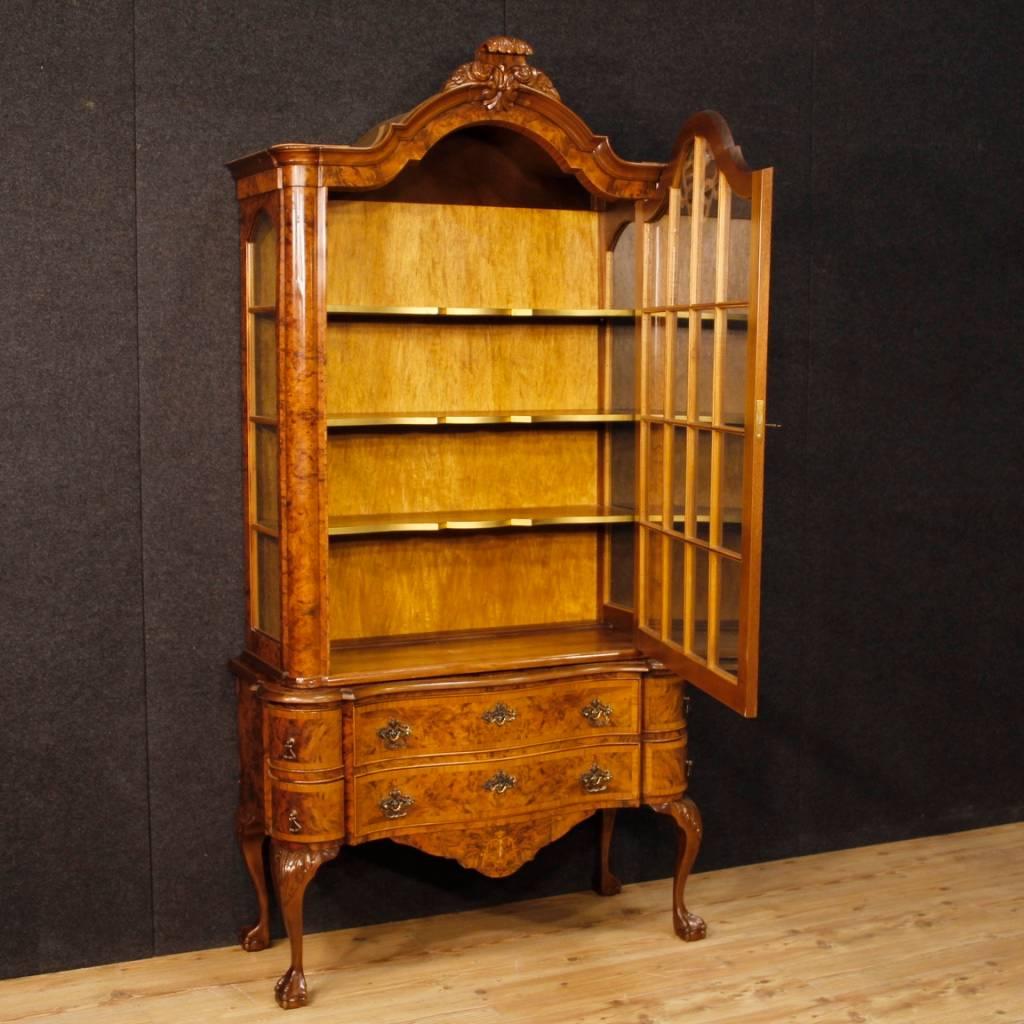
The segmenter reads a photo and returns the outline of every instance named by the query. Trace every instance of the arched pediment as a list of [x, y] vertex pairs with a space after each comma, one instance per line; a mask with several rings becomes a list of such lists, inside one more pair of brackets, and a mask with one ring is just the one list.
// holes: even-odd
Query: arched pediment
[[594, 134], [579, 116], [563, 103], [549, 77], [525, 61], [532, 51], [524, 41], [494, 36], [479, 47], [474, 60], [456, 68], [439, 91], [406, 114], [380, 124], [352, 146], [281, 145], [229, 165], [237, 178], [283, 166], [317, 166], [317, 184], [352, 190], [377, 189], [391, 182], [410, 162], [422, 160], [432, 146], [455, 131], [478, 125], [501, 127], [521, 134], [541, 148], [564, 173], [573, 175], [591, 194], [609, 200], [654, 198], [664, 164], [626, 161], [616, 154], [606, 136]]

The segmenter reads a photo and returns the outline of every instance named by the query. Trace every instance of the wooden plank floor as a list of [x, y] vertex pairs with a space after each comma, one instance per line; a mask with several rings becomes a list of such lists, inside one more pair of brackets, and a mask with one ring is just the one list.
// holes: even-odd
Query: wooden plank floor
[[[307, 938], [307, 974], [313, 996], [310, 1005], [285, 1019], [310, 1024], [642, 1024], [920, 1022], [927, 1024], [1024, 1023], [1024, 828], [1021, 824], [706, 873], [692, 878], [689, 903], [710, 921], [707, 941], [685, 945], [671, 936], [668, 881], [632, 885], [610, 900], [583, 893], [434, 918], [321, 934]], [[54, 1021], [60, 1024], [172, 1024], [283, 1021], [272, 995], [272, 982], [287, 964], [286, 943], [255, 955], [227, 948], [0, 982], [0, 1021]]]

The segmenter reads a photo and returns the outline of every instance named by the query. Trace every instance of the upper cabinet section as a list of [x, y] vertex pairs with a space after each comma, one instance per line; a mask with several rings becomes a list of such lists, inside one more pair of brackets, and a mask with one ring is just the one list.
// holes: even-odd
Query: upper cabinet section
[[568, 108], [521, 39], [491, 37], [425, 101], [348, 146], [281, 144], [231, 163], [243, 212], [244, 311], [247, 369], [250, 631], [266, 652], [276, 643], [282, 672], [306, 679], [337, 679], [339, 653], [367, 642], [414, 645], [472, 633], [483, 650], [511, 630], [616, 630], [629, 652], [658, 660], [742, 714], [756, 711], [771, 172], [747, 169], [721, 117], [706, 112], [688, 120], [667, 163], [626, 162]]

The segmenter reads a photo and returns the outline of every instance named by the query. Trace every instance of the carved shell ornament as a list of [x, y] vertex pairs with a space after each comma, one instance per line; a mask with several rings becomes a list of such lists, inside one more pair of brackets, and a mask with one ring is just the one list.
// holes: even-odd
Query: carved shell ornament
[[492, 36], [479, 46], [475, 54], [475, 59], [458, 67], [445, 82], [442, 92], [468, 85], [485, 86], [480, 101], [487, 110], [507, 111], [516, 102], [519, 89], [524, 86], [545, 94], [556, 100], [561, 99], [549, 77], [526, 62], [526, 58], [533, 54], [532, 47], [524, 41], [506, 36]]

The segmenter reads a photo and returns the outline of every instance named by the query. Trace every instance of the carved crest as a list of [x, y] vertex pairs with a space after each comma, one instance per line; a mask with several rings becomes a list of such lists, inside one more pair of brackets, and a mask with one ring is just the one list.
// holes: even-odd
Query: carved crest
[[492, 36], [477, 48], [474, 60], [458, 67], [449, 77], [441, 91], [446, 91], [466, 85], [481, 85], [485, 87], [480, 102], [489, 110], [508, 110], [516, 101], [519, 88], [525, 86], [545, 94], [557, 100], [561, 99], [549, 77], [525, 61], [534, 52], [526, 41], [505, 36]]

